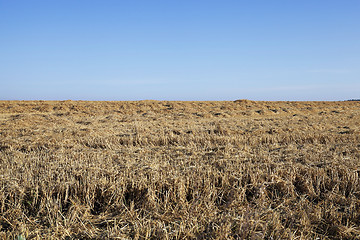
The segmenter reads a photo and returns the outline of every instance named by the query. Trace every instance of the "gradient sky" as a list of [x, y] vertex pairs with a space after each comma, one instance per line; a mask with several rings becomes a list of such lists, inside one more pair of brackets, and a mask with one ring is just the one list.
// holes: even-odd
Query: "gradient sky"
[[272, 1], [210, 0], [127, 0], [61, 0], [56, 1], [22, 0], [0, 0], [0, 100], [138, 100], [148, 99], [165, 100], [231, 100], [240, 99], [263, 100], [341, 100], [360, 98], [360, 0], [303, 0], [299, 1], [281, 0]]

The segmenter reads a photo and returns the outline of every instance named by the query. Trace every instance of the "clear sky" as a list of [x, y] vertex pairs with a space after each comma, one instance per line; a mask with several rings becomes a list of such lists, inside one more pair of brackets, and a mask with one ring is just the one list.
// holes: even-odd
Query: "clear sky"
[[303, 0], [299, 1], [281, 0], [176, 0], [57, 0], [0, 0], [0, 100], [141, 100], [145, 99], [168, 100], [234, 100], [238, 99], [265, 100], [343, 100], [360, 97], [360, 0]]

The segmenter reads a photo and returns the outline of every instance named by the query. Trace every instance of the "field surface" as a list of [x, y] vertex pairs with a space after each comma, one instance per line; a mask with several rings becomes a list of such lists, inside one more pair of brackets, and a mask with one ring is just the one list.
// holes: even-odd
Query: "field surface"
[[238, 100], [233, 102], [178, 102], [156, 101], [115, 102], [59, 101], [0, 101], [0, 239], [206, 239], [360, 239], [360, 101], [332, 102], [261, 102], [245, 100]]

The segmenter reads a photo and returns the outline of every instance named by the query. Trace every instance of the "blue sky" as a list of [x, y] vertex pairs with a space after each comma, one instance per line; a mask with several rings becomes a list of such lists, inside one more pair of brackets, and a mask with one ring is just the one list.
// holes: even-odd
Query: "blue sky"
[[141, 100], [145, 99], [168, 100], [233, 100], [238, 99], [267, 100], [343, 100], [360, 97], [360, 0], [337, 1], [329, 0], [276, 1], [206, 0], [183, 0], [179, 1], [161, 0], [115, 0], [72, 0], [50, 1], [0, 0], [0, 100], [62, 100], [66, 99], [81, 100]]

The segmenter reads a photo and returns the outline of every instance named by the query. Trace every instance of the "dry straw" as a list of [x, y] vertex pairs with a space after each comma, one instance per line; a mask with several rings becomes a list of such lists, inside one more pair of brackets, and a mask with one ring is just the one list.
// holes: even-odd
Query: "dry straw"
[[155, 101], [124, 102], [42, 101], [0, 101], [0, 238], [7, 239], [228, 239], [360, 239], [360, 103], [356, 101], [342, 102], [257, 102], [246, 100], [239, 100], [234, 102], [177, 102]]

